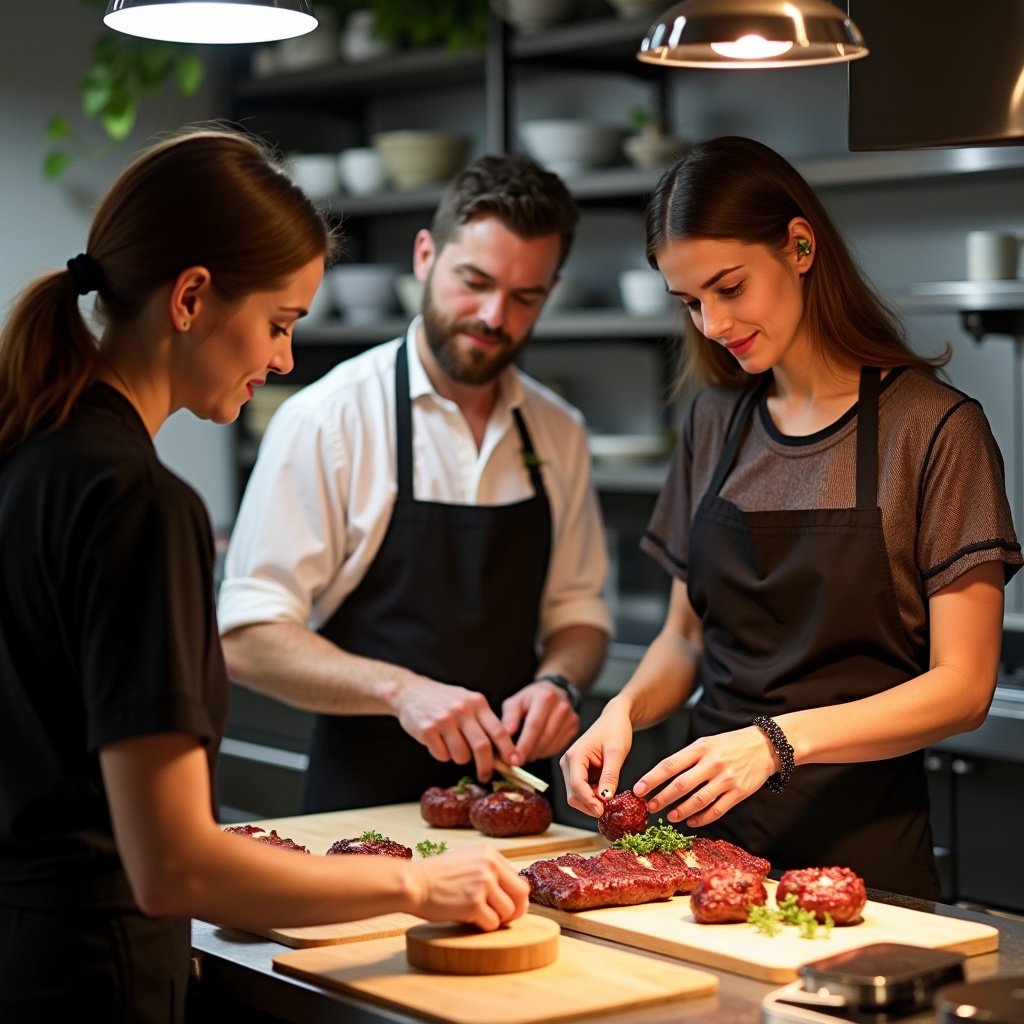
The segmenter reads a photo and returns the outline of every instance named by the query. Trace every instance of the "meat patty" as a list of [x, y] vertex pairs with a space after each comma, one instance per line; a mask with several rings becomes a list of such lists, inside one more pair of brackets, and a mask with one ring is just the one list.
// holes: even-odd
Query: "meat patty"
[[864, 881], [849, 868], [832, 866], [789, 870], [781, 876], [776, 893], [776, 901], [780, 902], [790, 893], [794, 894], [798, 905], [803, 909], [813, 912], [819, 922], [824, 922], [826, 912], [836, 924], [850, 924], [859, 920], [867, 899]]
[[767, 892], [760, 875], [734, 868], [717, 868], [702, 873], [690, 898], [690, 906], [696, 922], [704, 924], [746, 922], [750, 905], [764, 905], [767, 900]]
[[406, 859], [413, 859], [413, 850], [376, 832], [367, 832], [355, 839], [345, 839], [336, 841], [327, 851], [327, 855], [378, 855]]
[[447, 828], [472, 828], [469, 814], [472, 803], [487, 795], [487, 790], [466, 777], [456, 785], [446, 788], [437, 786], [431, 787], [421, 796], [420, 803], [421, 817], [433, 827]]
[[603, 811], [598, 821], [598, 829], [603, 836], [613, 842], [628, 834], [633, 835], [646, 831], [648, 820], [648, 814], [645, 801], [626, 790], [615, 795], [605, 802]]
[[513, 789], [501, 789], [471, 803], [469, 813], [471, 825], [485, 835], [496, 837], [503, 837], [538, 834], [547, 830], [553, 819], [551, 804], [537, 793]]
[[308, 854], [311, 852], [305, 847], [296, 843], [291, 839], [279, 836], [275, 829], [268, 832], [261, 827], [252, 825], [238, 825], [225, 828], [225, 832], [246, 836], [262, 843], [280, 848]]

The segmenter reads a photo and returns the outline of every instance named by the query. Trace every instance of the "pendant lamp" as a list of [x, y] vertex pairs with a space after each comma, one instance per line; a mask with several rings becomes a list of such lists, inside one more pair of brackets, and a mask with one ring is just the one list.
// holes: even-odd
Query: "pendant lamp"
[[299, 36], [314, 30], [318, 24], [308, 0], [109, 0], [103, 20], [109, 28], [131, 35], [165, 41], [189, 43], [260, 43]]
[[851, 61], [868, 55], [868, 50], [858, 28], [845, 13], [827, 0], [684, 0], [667, 9], [651, 27], [641, 44], [637, 57], [641, 61], [669, 66], [712, 68], [769, 68], [803, 66]]

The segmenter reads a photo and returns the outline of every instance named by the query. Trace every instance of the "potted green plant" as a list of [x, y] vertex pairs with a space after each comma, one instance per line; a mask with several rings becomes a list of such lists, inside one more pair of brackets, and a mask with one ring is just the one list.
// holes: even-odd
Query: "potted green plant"
[[631, 112], [630, 119], [635, 133], [623, 140], [623, 148], [630, 161], [638, 168], [659, 168], [669, 164], [682, 154], [686, 147], [684, 141], [665, 135], [661, 118], [643, 107], [636, 107]]
[[371, 11], [374, 15], [374, 35], [400, 48], [440, 46], [452, 51], [482, 47], [486, 39], [490, 15], [487, 5], [481, 0], [446, 0], [442, 2], [425, 3], [421, 0], [318, 0], [316, 7], [321, 5], [335, 11], [342, 26], [349, 16], [360, 11]]
[[[172, 88], [172, 103], [194, 96], [202, 85], [206, 66], [196, 47], [155, 41], [125, 35], [102, 28], [100, 9], [105, 8], [106, 0], [82, 0], [97, 10], [97, 23], [102, 30], [92, 44], [90, 62], [80, 83], [81, 111], [86, 120], [98, 126], [100, 137], [98, 141], [77, 129], [69, 116], [61, 114], [52, 116], [46, 127], [46, 136], [52, 147], [44, 156], [43, 173], [48, 180], [60, 178], [77, 156], [100, 156], [129, 137], [135, 127], [140, 107], [145, 100], [159, 95], [169, 84]], [[172, 122], [179, 119], [172, 113]]]

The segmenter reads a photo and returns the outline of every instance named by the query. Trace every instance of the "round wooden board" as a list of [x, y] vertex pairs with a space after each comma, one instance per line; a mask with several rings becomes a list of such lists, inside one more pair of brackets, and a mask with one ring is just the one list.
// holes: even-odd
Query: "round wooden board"
[[555, 921], [533, 915], [525, 915], [492, 932], [482, 932], [473, 926], [448, 923], [426, 923], [412, 927], [406, 933], [406, 954], [410, 964], [421, 969], [438, 973], [471, 975], [502, 974], [532, 970], [552, 963], [557, 959], [560, 928]]

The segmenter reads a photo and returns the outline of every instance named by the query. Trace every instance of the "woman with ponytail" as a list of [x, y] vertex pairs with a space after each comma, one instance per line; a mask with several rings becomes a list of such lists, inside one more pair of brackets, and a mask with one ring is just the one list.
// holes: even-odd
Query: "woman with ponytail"
[[[217, 822], [212, 773], [227, 711], [228, 686], [215, 622], [210, 524], [199, 496], [158, 461], [152, 438], [171, 414], [180, 409], [226, 425], [270, 374], [291, 370], [291, 330], [309, 308], [335, 243], [319, 213], [256, 140], [235, 132], [202, 130], [160, 142], [130, 164], [98, 206], [84, 251], [26, 288], [0, 333], [0, 974], [0, 1018], [5, 1024], [69, 1018], [87, 1008], [105, 1023], [183, 1022], [192, 916], [249, 929], [320, 924], [397, 911], [493, 928], [525, 911], [527, 887], [501, 857], [483, 849], [421, 860], [303, 856], [226, 833]], [[84, 295], [95, 295], [95, 334], [79, 308]]]

